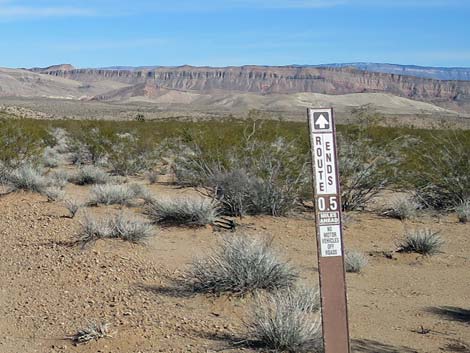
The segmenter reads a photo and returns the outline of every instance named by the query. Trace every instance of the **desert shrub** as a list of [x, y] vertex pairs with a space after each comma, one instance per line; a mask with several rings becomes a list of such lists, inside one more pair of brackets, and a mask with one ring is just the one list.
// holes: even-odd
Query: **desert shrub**
[[210, 179], [206, 180], [212, 185], [215, 194], [222, 206], [223, 214], [231, 216], [242, 216], [252, 212], [251, 201], [251, 196], [255, 194], [255, 178], [248, 176], [244, 170], [237, 169], [229, 172], [215, 172]]
[[[244, 322], [249, 340], [255, 345], [276, 352], [287, 352], [291, 353], [306, 352], [323, 352], [323, 348], [321, 324], [319, 317], [315, 313], [316, 310], [310, 310], [311, 306], [306, 307], [303, 298], [299, 300], [299, 295], [294, 290], [287, 290], [261, 296], [257, 298], [252, 308], [250, 318]], [[319, 303], [315, 307], [318, 311]]]
[[83, 245], [100, 239], [109, 238], [114, 238], [135, 243], [143, 242], [145, 240], [152, 234], [152, 226], [147, 222], [142, 221], [138, 219], [133, 215], [124, 213], [120, 213], [117, 215], [99, 219], [87, 215], [82, 223], [82, 229], [79, 240]]
[[462, 202], [470, 198], [470, 145], [468, 138], [464, 138], [455, 132], [450, 132], [445, 136], [434, 136], [432, 140], [433, 144], [433, 148], [429, 148], [428, 144], [423, 144], [417, 152], [418, 165], [413, 174], [416, 189], [416, 199], [426, 207], [432, 208], [438, 210], [450, 210], [454, 208]]
[[347, 272], [358, 273], [362, 271], [364, 267], [368, 264], [368, 261], [366, 257], [362, 253], [355, 251], [346, 251], [344, 260], [345, 264], [345, 268]]
[[12, 168], [20, 166], [21, 164], [39, 161], [42, 157], [43, 149], [53, 143], [53, 139], [46, 129], [19, 119], [0, 119], [0, 162], [7, 167]]
[[48, 201], [50, 202], [59, 200], [63, 199], [64, 195], [65, 195], [64, 191], [60, 188], [55, 186], [50, 186], [41, 190], [41, 194], [47, 197]]
[[470, 219], [470, 200], [463, 200], [456, 208], [457, 215], [460, 223], [467, 223]]
[[134, 131], [129, 131], [113, 126], [93, 126], [90, 130], [82, 131], [74, 131], [71, 149], [76, 163], [106, 164], [114, 174], [125, 176], [130, 175], [134, 175], [146, 170], [150, 169], [156, 164], [159, 157], [159, 153], [156, 140], [149, 138], [145, 138]]
[[78, 185], [99, 184], [107, 184], [110, 180], [110, 176], [102, 169], [98, 167], [91, 165], [86, 165], [88, 166], [83, 166], [79, 168], [76, 174], [72, 179], [73, 182]]
[[56, 186], [60, 188], [64, 188], [67, 184], [70, 178], [70, 176], [68, 172], [61, 170], [56, 170], [48, 174], [48, 178], [50, 179], [52, 185]]
[[216, 219], [218, 212], [218, 205], [211, 200], [199, 198], [176, 198], [172, 199], [151, 200], [146, 204], [145, 212], [155, 224], [198, 226], [202, 226], [212, 224]]
[[23, 190], [41, 193], [49, 186], [50, 182], [42, 173], [42, 171], [38, 168], [33, 166], [32, 164], [26, 163], [16, 168], [4, 170], [3, 180], [4, 184], [11, 188], [13, 190]]
[[157, 183], [158, 179], [159, 179], [160, 173], [154, 170], [151, 170], [146, 173], [146, 177], [151, 185]]
[[94, 185], [91, 191], [91, 196], [88, 205], [96, 205], [100, 204], [107, 205], [111, 205], [115, 204], [122, 205], [129, 205], [134, 200], [143, 196], [143, 189], [140, 185], [132, 184], [104, 184], [100, 185]]
[[[71, 162], [75, 165], [81, 165], [88, 164], [93, 162], [93, 156], [85, 144], [80, 142], [81, 141], [72, 140], [69, 146], [68, 145], [70, 163]], [[98, 157], [95, 157], [97, 160], [98, 162]]]
[[43, 156], [43, 163], [45, 167], [50, 168], [55, 168], [59, 165], [60, 159], [60, 157], [57, 151], [53, 148], [48, 146], [44, 149]]
[[271, 291], [292, 286], [298, 276], [295, 270], [287, 263], [279, 259], [277, 253], [272, 249], [271, 242], [267, 240], [245, 236], [233, 236], [223, 238], [219, 248], [207, 257], [194, 260], [191, 266], [185, 274], [185, 286], [192, 291], [197, 292], [218, 294], [227, 292], [242, 295], [259, 290]]
[[64, 206], [66, 207], [70, 214], [70, 218], [74, 218], [76, 214], [82, 206], [82, 204], [75, 200], [69, 199], [68, 199], [64, 201]]
[[382, 214], [389, 217], [404, 220], [416, 218], [418, 210], [420, 206], [418, 202], [415, 201], [415, 199], [409, 197], [403, 196], [404, 197], [399, 197], [392, 200], [390, 207], [383, 211]]
[[294, 142], [289, 142], [282, 138], [278, 138], [272, 142], [267, 142], [251, 139], [251, 135], [245, 137], [240, 146], [235, 146], [232, 150], [217, 154], [196, 144], [183, 148], [176, 162], [176, 175], [180, 183], [206, 187], [216, 196], [223, 206], [223, 211], [225, 215], [240, 216], [247, 214], [266, 214], [276, 216], [282, 216], [294, 209], [308, 182], [307, 164], [308, 154], [299, 152]]
[[51, 136], [55, 139], [55, 144], [54, 149], [60, 154], [65, 154], [69, 152], [69, 145], [68, 147], [69, 139], [69, 135], [65, 129], [61, 128], [52, 128], [49, 132]]
[[417, 230], [407, 233], [402, 241], [398, 245], [400, 251], [405, 252], [415, 252], [424, 255], [433, 255], [439, 252], [444, 242], [439, 234], [440, 232], [427, 229], [417, 229]]
[[364, 209], [370, 200], [392, 183], [393, 179], [392, 167], [398, 164], [398, 159], [394, 152], [393, 144], [378, 147], [371, 144], [371, 141], [364, 137], [358, 137], [354, 140], [347, 138], [340, 138], [339, 157], [339, 163], [342, 207], [344, 211], [360, 210]]
[[107, 157], [108, 163], [113, 172], [113, 173], [124, 176], [135, 175], [143, 171], [151, 169], [156, 164], [159, 157], [159, 152], [154, 145], [143, 141], [134, 133], [127, 133], [123, 134], [117, 134], [111, 145], [107, 149]]

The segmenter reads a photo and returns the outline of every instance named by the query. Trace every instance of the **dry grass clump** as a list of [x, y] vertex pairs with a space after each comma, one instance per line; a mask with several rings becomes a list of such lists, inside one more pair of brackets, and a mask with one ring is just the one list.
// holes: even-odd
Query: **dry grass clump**
[[77, 173], [73, 178], [73, 182], [78, 185], [101, 184], [107, 184], [110, 180], [110, 176], [102, 169], [98, 167], [91, 165], [87, 165], [79, 168]]
[[260, 290], [274, 291], [292, 286], [298, 276], [295, 270], [287, 263], [279, 259], [277, 253], [272, 249], [271, 242], [267, 240], [245, 236], [232, 236], [223, 238], [218, 249], [206, 257], [194, 260], [191, 266], [186, 273], [184, 283], [185, 287], [194, 292], [219, 294], [224, 293], [234, 293], [238, 295], [242, 295]]
[[460, 223], [466, 223], [470, 221], [470, 200], [463, 200], [456, 208], [457, 215]]
[[140, 185], [134, 184], [122, 184], [124, 185], [116, 184], [104, 184], [100, 185], [95, 185], [91, 190], [91, 197], [89, 201], [89, 205], [96, 205], [100, 204], [107, 205], [111, 205], [115, 204], [122, 205], [127, 205], [131, 204], [133, 200], [138, 199], [136, 198], [146, 197], [144, 190]]
[[177, 198], [173, 199], [149, 200], [144, 213], [149, 216], [153, 223], [158, 224], [173, 225], [202, 226], [212, 224], [215, 220], [218, 214], [218, 205], [211, 200], [198, 198]]
[[429, 229], [419, 229], [412, 232], [407, 233], [402, 241], [398, 244], [400, 252], [415, 252], [424, 255], [433, 255], [439, 252], [444, 242], [441, 237], [439, 231], [433, 231]]
[[93, 340], [97, 340], [103, 338], [112, 337], [110, 330], [110, 324], [105, 322], [99, 323], [90, 323], [86, 328], [79, 330], [74, 336], [67, 337], [77, 344], [81, 344], [86, 343]]
[[420, 204], [413, 199], [405, 196], [396, 198], [391, 202], [391, 206], [383, 212], [383, 215], [401, 220], [406, 220], [416, 218]]
[[120, 239], [135, 243], [141, 243], [151, 236], [153, 230], [151, 224], [138, 219], [133, 215], [124, 213], [120, 213], [117, 215], [98, 219], [87, 215], [82, 223], [82, 229], [79, 240], [80, 243], [85, 244], [101, 239], [108, 238]]
[[355, 251], [346, 251], [344, 259], [345, 263], [345, 268], [347, 272], [356, 273], [360, 273], [363, 269], [368, 263], [368, 261], [366, 257], [362, 253]]
[[287, 352], [291, 353], [308, 352], [323, 352], [322, 333], [320, 320], [317, 313], [319, 306], [319, 302], [314, 305], [305, 306], [305, 300], [300, 296], [303, 294], [291, 289], [286, 290], [258, 297], [253, 306], [251, 317], [245, 324], [248, 336], [251, 342], [257, 346], [276, 352]]

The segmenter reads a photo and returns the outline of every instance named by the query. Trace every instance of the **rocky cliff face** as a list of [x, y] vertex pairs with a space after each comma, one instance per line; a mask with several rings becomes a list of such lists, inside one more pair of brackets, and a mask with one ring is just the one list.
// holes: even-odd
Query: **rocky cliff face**
[[218, 68], [184, 66], [176, 68], [160, 68], [144, 70], [118, 70], [61, 68], [57, 70], [48, 69], [41, 72], [51, 75], [88, 83], [106, 80], [116, 81], [127, 84], [136, 85], [146, 83], [156, 87], [176, 90], [210, 92], [215, 91], [235, 91], [259, 93], [286, 93], [308, 92], [330, 94], [339, 94], [369, 92], [385, 92], [414, 99], [430, 101], [470, 101], [470, 82], [460, 81], [444, 81], [392, 74], [370, 72], [349, 68], [277, 67], [269, 67], [253, 66]]

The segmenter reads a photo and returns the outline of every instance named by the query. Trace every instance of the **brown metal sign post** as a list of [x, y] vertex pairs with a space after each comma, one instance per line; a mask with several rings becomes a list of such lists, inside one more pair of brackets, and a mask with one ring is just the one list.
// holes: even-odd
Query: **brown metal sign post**
[[344, 262], [344, 250], [342, 233], [341, 210], [341, 198], [336, 146], [336, 133], [333, 109], [308, 109], [308, 116], [312, 157], [314, 194], [316, 221], [316, 230], [322, 313], [324, 349], [324, 353], [350, 353], [350, 349]]

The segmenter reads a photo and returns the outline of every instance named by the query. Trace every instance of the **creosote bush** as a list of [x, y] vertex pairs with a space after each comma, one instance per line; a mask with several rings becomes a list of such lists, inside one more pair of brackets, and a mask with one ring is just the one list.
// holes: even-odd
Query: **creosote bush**
[[420, 206], [418, 202], [413, 199], [409, 197], [405, 196], [393, 199], [389, 208], [383, 211], [383, 215], [401, 220], [406, 220], [416, 218], [418, 210]]
[[345, 262], [345, 268], [347, 272], [358, 273], [362, 272], [363, 268], [368, 264], [368, 261], [366, 257], [362, 253], [355, 251], [346, 251], [344, 260]]
[[463, 202], [470, 198], [470, 144], [468, 138], [463, 138], [454, 131], [450, 131], [443, 137], [433, 137], [433, 148], [424, 145], [417, 151], [418, 165], [416, 169], [413, 173], [414, 182], [416, 186], [416, 198], [423, 206], [438, 210], [450, 211]]
[[97, 218], [87, 215], [82, 223], [82, 229], [79, 240], [83, 245], [98, 240], [98, 239], [111, 238], [119, 239], [135, 243], [139, 243], [145, 241], [152, 233], [152, 226], [147, 222], [142, 221], [135, 217], [135, 215], [124, 213], [120, 213], [114, 216], [109, 216], [102, 218]]
[[0, 162], [8, 168], [15, 168], [23, 164], [28, 163], [39, 162], [42, 158], [44, 149], [53, 144], [53, 138], [49, 133], [46, 128], [39, 126], [33, 122], [21, 119], [6, 119], [0, 118]]
[[218, 214], [218, 205], [211, 200], [194, 197], [190, 198], [157, 199], [148, 200], [145, 210], [145, 214], [156, 224], [195, 226], [202, 226], [212, 224], [215, 220]]
[[208, 256], [194, 260], [184, 277], [184, 285], [187, 289], [197, 293], [210, 293], [214, 294], [231, 293], [242, 295], [259, 290], [271, 291], [291, 287], [299, 275], [289, 264], [279, 259], [277, 254], [273, 249], [270, 241], [254, 237], [236, 235], [223, 238], [218, 249]]
[[462, 201], [456, 208], [456, 212], [460, 223], [466, 223], [470, 221], [470, 200], [464, 200], [466, 201]]
[[407, 233], [402, 241], [398, 245], [399, 247], [399, 251], [406, 252], [413, 252], [418, 253], [424, 255], [433, 255], [440, 252], [440, 250], [444, 242], [439, 234], [440, 232], [427, 229], [419, 229]]
[[340, 136], [339, 157], [340, 180], [342, 192], [341, 198], [343, 210], [348, 211], [359, 210], [363, 210], [374, 197], [392, 183], [393, 175], [392, 170], [399, 162], [398, 158], [395, 154], [396, 149], [393, 148], [394, 143], [379, 148], [373, 145], [370, 140], [365, 137], [358, 137], [354, 140]]
[[318, 353], [323, 352], [322, 335], [320, 318], [316, 312], [319, 307], [319, 300], [314, 306], [310, 305], [306, 306], [304, 298], [300, 297], [298, 292], [292, 289], [286, 290], [259, 296], [253, 305], [251, 317], [244, 322], [246, 329], [248, 338], [255, 345], [276, 352], [302, 353], [303, 352]]
[[189, 145], [183, 146], [181, 152], [176, 160], [176, 174], [179, 183], [187, 185], [202, 186], [208, 189], [222, 204], [222, 211], [225, 215], [236, 216], [242, 216], [246, 214], [266, 214], [274, 216], [283, 216], [295, 208], [304, 191], [309, 187], [307, 168], [308, 153], [300, 153], [294, 141], [289, 142], [282, 138], [278, 138], [270, 143], [253, 139], [254, 129], [250, 135], [245, 135], [240, 146], [235, 146], [230, 150], [218, 155], [208, 151], [196, 141]]
[[147, 197], [145, 190], [141, 185], [133, 184], [105, 184], [101, 185], [95, 185], [91, 190], [91, 196], [88, 205], [98, 205], [100, 204], [107, 205], [119, 204], [117, 205], [127, 205], [131, 204], [133, 200], [140, 198]]

